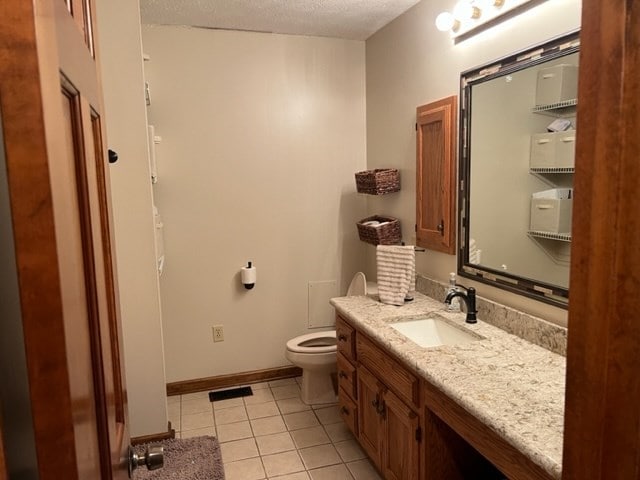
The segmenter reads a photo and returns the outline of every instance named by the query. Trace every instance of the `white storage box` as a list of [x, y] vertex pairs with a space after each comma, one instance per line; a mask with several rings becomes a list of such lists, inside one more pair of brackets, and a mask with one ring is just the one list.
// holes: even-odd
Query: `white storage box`
[[537, 79], [536, 100], [536, 105], [549, 105], [577, 98], [578, 82], [578, 67], [574, 65], [564, 64], [554, 66], [542, 69], [538, 73]]
[[570, 168], [574, 167], [575, 161], [575, 150], [576, 130], [559, 132], [552, 132], [532, 135], [531, 139], [530, 168]]
[[572, 189], [554, 189], [536, 193], [532, 196], [531, 205], [530, 230], [554, 233], [571, 233], [572, 205]]

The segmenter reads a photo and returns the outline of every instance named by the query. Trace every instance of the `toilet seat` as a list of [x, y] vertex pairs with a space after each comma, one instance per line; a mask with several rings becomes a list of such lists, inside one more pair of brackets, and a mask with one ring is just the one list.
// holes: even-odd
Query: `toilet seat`
[[332, 330], [302, 335], [289, 340], [286, 345], [288, 351], [299, 353], [315, 354], [337, 352], [336, 331]]
[[350, 284], [346, 295], [349, 296], [367, 295], [367, 282], [365, 274], [362, 272], [357, 272], [354, 276]]

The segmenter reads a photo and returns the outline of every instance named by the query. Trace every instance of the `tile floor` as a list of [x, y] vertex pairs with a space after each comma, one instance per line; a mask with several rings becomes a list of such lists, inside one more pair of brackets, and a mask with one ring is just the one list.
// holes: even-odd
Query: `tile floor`
[[220, 442], [227, 480], [249, 480], [274, 479], [289, 480], [380, 480], [381, 478], [341, 419], [336, 405], [307, 406], [300, 399], [299, 377], [250, 385], [254, 396], [210, 402], [207, 392], [168, 397], [169, 417], [177, 437], [186, 438], [203, 435], [215, 435]]

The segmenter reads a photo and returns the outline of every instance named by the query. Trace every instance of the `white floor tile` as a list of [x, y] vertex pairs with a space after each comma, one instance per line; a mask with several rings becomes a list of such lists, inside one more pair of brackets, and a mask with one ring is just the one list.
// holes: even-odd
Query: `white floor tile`
[[338, 442], [355, 438], [344, 422], [340, 423], [332, 424], [328, 425], [324, 425], [324, 428], [332, 442]]
[[268, 455], [297, 449], [288, 431], [280, 433], [256, 437], [256, 441], [259, 449], [260, 455]]
[[332, 407], [318, 409], [314, 410], [318, 418], [323, 425], [333, 424], [338, 423], [343, 423], [338, 406], [330, 406]]
[[232, 407], [219, 410], [215, 410], [215, 419], [217, 425], [223, 425], [227, 424], [240, 422], [248, 419], [246, 410], [244, 406], [240, 406], [236, 407]]
[[236, 397], [238, 398], [233, 398], [222, 400], [212, 402], [214, 410], [215, 411], [228, 408], [244, 406], [243, 399], [245, 397]]
[[220, 442], [224, 442], [246, 438], [253, 437], [253, 433], [250, 425], [248, 421], [242, 421], [244, 422], [232, 423], [234, 424], [219, 425], [217, 428], [218, 438]]
[[265, 472], [260, 457], [252, 458], [224, 464], [225, 474], [226, 480], [260, 480], [265, 478]]
[[280, 386], [271, 388], [274, 398], [277, 400], [289, 398], [300, 398], [300, 388], [296, 382], [292, 383], [294, 384]]
[[366, 458], [366, 455], [356, 440], [348, 440], [343, 442], [335, 443], [334, 445], [340, 456], [343, 462], [349, 462], [358, 460]]
[[297, 451], [290, 451], [261, 457], [263, 462], [266, 473], [268, 477], [293, 473], [303, 471], [305, 470], [304, 466]]
[[254, 438], [249, 438], [247, 439], [237, 440], [220, 444], [223, 461], [223, 463], [228, 463], [249, 458], [258, 457], [259, 455], [255, 440]]
[[286, 379], [281, 379], [268, 382], [269, 386], [273, 388], [274, 387], [278, 387], [288, 385], [297, 384], [295, 378], [284, 378]]
[[276, 402], [281, 413], [283, 414], [292, 413], [309, 410], [312, 408], [303, 402], [299, 397], [278, 400]]
[[264, 403], [248, 405], [247, 404], [246, 408], [249, 419], [261, 418], [279, 415], [280, 413], [276, 402], [268, 402]]
[[189, 438], [203, 436], [216, 436], [216, 432], [214, 427], [207, 427], [203, 428], [195, 429], [180, 432], [180, 438], [184, 439]]
[[318, 420], [312, 411], [303, 411], [305, 412], [300, 412], [283, 415], [284, 420], [289, 430], [295, 430], [308, 427], [319, 425]]
[[202, 412], [191, 414], [181, 416], [181, 430], [191, 430], [211, 426], [215, 426], [213, 411], [209, 412]]
[[245, 405], [260, 404], [260, 403], [273, 402], [274, 400], [273, 396], [270, 389], [266, 388], [267, 389], [255, 390], [253, 393], [253, 395], [244, 397], [244, 401]]
[[181, 400], [184, 402], [185, 401], [196, 399], [209, 398], [208, 395], [208, 391], [201, 391], [203, 392], [198, 392], [187, 394], [185, 394], [181, 396]]
[[269, 476], [270, 480], [309, 480], [310, 478], [308, 473], [306, 472], [299, 472], [295, 473], [281, 476], [270, 477]]
[[186, 415], [198, 413], [203, 412], [213, 412], [212, 403], [207, 399], [202, 398], [198, 399], [186, 400], [182, 402], [182, 415]]
[[340, 456], [332, 444], [325, 445], [321, 445], [298, 450], [302, 458], [306, 468], [309, 470], [326, 466], [342, 463]]
[[291, 432], [291, 435], [298, 449], [330, 443], [330, 439], [321, 426], [312, 427], [296, 430]]
[[311, 405], [314, 410], [318, 409], [329, 408], [327, 407], [337, 406], [338, 404], [338, 398], [336, 394], [335, 400], [334, 402], [330, 402], [321, 404], [315, 404]]
[[353, 478], [349, 471], [344, 464], [335, 465], [312, 470], [309, 472], [312, 480], [353, 480]]
[[381, 480], [380, 476], [340, 417], [337, 404], [307, 405], [300, 400], [300, 389], [301, 377], [251, 384], [253, 395], [214, 402], [209, 402], [208, 391], [168, 398], [168, 409], [169, 417], [180, 438], [208, 435], [217, 437], [220, 442], [227, 480]]
[[364, 459], [353, 462], [347, 463], [347, 467], [355, 480], [382, 480], [382, 479], [376, 470], [368, 459]]
[[275, 416], [273, 417], [269, 417], [251, 420], [250, 421], [253, 432], [255, 436], [259, 436], [283, 432], [286, 431], [286, 427], [281, 416]]
[[268, 382], [257, 382], [259, 383], [254, 383], [247, 386], [250, 386], [254, 392], [254, 395], [256, 390], [264, 389], [268, 389], [270, 387], [269, 386]]

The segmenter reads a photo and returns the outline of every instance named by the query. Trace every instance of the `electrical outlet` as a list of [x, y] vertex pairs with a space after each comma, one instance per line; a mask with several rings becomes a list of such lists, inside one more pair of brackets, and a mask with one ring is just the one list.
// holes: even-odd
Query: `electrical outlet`
[[221, 325], [216, 325], [212, 327], [213, 335], [213, 341], [216, 342], [220, 342], [224, 341], [224, 335], [223, 326]]

